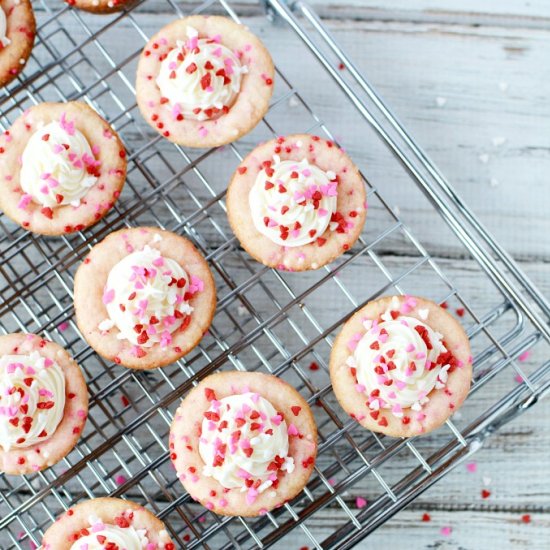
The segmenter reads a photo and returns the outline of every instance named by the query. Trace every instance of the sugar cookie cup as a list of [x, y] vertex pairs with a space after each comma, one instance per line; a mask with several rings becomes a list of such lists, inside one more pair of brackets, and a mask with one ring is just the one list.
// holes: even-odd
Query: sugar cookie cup
[[94, 224], [109, 212], [120, 195], [126, 176], [126, 154], [118, 136], [106, 121], [87, 105], [80, 102], [42, 103], [27, 110], [16, 120], [9, 130], [0, 135], [0, 207], [8, 217], [29, 231], [47, 235], [60, 235], [82, 230]]
[[317, 269], [330, 262], [351, 248], [361, 233], [366, 217], [366, 194], [364, 184], [357, 168], [347, 154], [331, 142], [312, 135], [297, 134], [278, 138], [259, 145], [244, 159], [234, 173], [228, 188], [226, 200], [229, 223], [244, 249], [258, 261], [270, 267], [283, 270], [300, 271]]
[[445, 310], [430, 300], [409, 296], [386, 297], [370, 302], [348, 320], [334, 342], [330, 360], [330, 375], [335, 394], [343, 409], [363, 426], [373, 431], [397, 437], [408, 437], [427, 433], [439, 427], [461, 406], [469, 391], [472, 374], [472, 360], [468, 338], [460, 323]]
[[313, 470], [317, 452], [317, 431], [312, 413], [306, 402], [294, 388], [277, 377], [265, 374], [233, 371], [213, 374], [201, 381], [183, 400], [175, 414], [170, 433], [170, 456], [180, 480], [192, 498], [218, 514], [248, 516], [262, 515], [292, 499], [303, 489]]
[[148, 510], [134, 502], [115, 498], [104, 497], [85, 501], [72, 507], [59, 517], [46, 531], [43, 536], [41, 550], [74, 550], [102, 548], [126, 550], [140, 548], [151, 550], [175, 550], [176, 546], [172, 542], [163, 522], [156, 517]]
[[137, 69], [136, 92], [138, 105], [145, 120], [160, 134], [174, 143], [190, 147], [215, 147], [234, 141], [254, 128], [267, 111], [273, 90], [274, 68], [270, 55], [260, 40], [245, 27], [225, 17], [196, 15], [176, 20], [162, 28], [146, 45], [141, 55]]
[[19, 75], [27, 63], [34, 44], [36, 29], [36, 24], [33, 9], [30, 0], [0, 0], [0, 86], [5, 86]]
[[74, 286], [74, 301], [77, 324], [84, 338], [102, 357], [127, 367], [137, 369], [151, 369], [169, 364], [184, 356], [198, 344], [210, 326], [216, 306], [216, 293], [215, 284], [207, 262], [189, 240], [173, 233], [152, 227], [138, 227], [114, 232], [94, 247], [76, 272]]
[[78, 365], [60, 345], [32, 334], [17, 333], [0, 336], [0, 472], [15, 475], [34, 473], [56, 464], [73, 449], [81, 435], [88, 415], [88, 395], [86, 383]]

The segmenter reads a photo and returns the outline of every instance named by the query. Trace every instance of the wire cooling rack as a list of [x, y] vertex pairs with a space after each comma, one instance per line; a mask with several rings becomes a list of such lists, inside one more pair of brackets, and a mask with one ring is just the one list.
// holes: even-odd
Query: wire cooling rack
[[[18, 477], [0, 476], [0, 549], [29, 548], [40, 543], [41, 534], [59, 513], [81, 500], [106, 495], [119, 496], [143, 503], [161, 517], [181, 548], [222, 548], [281, 547], [350, 548], [479, 448], [490, 433], [537, 402], [550, 387], [548, 303], [486, 231], [410, 137], [305, 2], [263, 1], [280, 43], [270, 45], [278, 65], [278, 44], [297, 53], [284, 57], [306, 63], [321, 86], [333, 86], [339, 98], [336, 120], [352, 113], [356, 141], [369, 150], [385, 144], [388, 148], [376, 153], [389, 172], [404, 169], [411, 182], [408, 188], [442, 216], [433, 218], [434, 232], [448, 231], [475, 278], [474, 292], [445, 274], [446, 260], [436, 260], [382, 196], [389, 180], [367, 181], [369, 213], [364, 235], [348, 254], [318, 272], [297, 274], [273, 271], [251, 260], [239, 247], [227, 224], [223, 195], [230, 175], [241, 159], [258, 141], [291, 131], [320, 133], [334, 139], [325, 121], [330, 111], [314, 113], [296, 86], [279, 69], [273, 102], [263, 123], [247, 137], [232, 146], [206, 151], [189, 151], [166, 142], [144, 123], [135, 104], [134, 79], [137, 58], [148, 37], [171, 19], [190, 13], [224, 13], [238, 20], [238, 15], [227, 2], [212, 0], [199, 5], [163, 0], [140, 2], [128, 12], [107, 16], [94, 16], [74, 10], [57, 0], [35, 2], [40, 33], [25, 73], [0, 93], [0, 124], [6, 129], [25, 108], [42, 101], [85, 100], [115, 126], [130, 153], [127, 187], [113, 211], [93, 228], [71, 236], [43, 238], [24, 231], [2, 216], [0, 263], [0, 327], [3, 332], [26, 331], [42, 334], [64, 345], [82, 366], [90, 388], [90, 417], [79, 444], [61, 463], [38, 474]], [[320, 446], [316, 470], [306, 489], [289, 504], [257, 520], [219, 517], [191, 501], [173, 473], [167, 450], [169, 423], [180, 399], [198, 380], [218, 368], [269, 371], [294, 384], [312, 405], [319, 428]], [[357, 426], [337, 405], [330, 386], [327, 365], [332, 340], [340, 325], [369, 299], [394, 292], [421, 293], [462, 313], [475, 353], [474, 385], [465, 406], [442, 428], [427, 437], [405, 440], [382, 437]], [[90, 247], [116, 228], [152, 223], [190, 237], [207, 258], [218, 282], [219, 300], [213, 326], [198, 348], [179, 362], [153, 372], [133, 372], [102, 360], [84, 343], [74, 322], [72, 303], [73, 274]], [[258, 16], [247, 20], [258, 33], [269, 23]], [[358, 510], [353, 496], [368, 497], [369, 505]], [[330, 517], [331, 533], [318, 519]]]

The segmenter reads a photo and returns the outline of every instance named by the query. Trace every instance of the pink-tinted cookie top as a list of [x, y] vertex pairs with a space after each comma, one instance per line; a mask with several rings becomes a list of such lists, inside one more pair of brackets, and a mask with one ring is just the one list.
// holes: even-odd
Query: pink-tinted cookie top
[[295, 496], [304, 486], [312, 471], [316, 454], [316, 430], [311, 411], [305, 401], [292, 387], [275, 377], [258, 373], [225, 372], [206, 377], [182, 402], [175, 416], [170, 435], [171, 457], [179, 478], [191, 495], [209, 509], [221, 514], [251, 516], [263, 514]]
[[42, 543], [41, 550], [175, 550], [175, 546], [171, 541], [163, 523], [147, 510], [133, 502], [112, 498], [99, 498], [82, 502], [64, 513], [45, 533]]
[[87, 417], [87, 392], [84, 380], [78, 366], [60, 346], [31, 334], [12, 334], [0, 337], [0, 470], [12, 474], [36, 472], [59, 461], [74, 445], [81, 433]]
[[347, 410], [360, 422], [376, 430], [395, 434], [424, 433], [442, 423], [462, 402], [469, 386], [471, 373], [471, 360], [467, 338], [459, 324], [440, 308], [431, 302], [415, 297], [395, 297], [368, 304], [368, 311], [359, 312], [347, 324], [336, 342], [331, 360], [331, 375], [337, 396]]
[[153, 368], [173, 362], [191, 350], [200, 340], [209, 327], [214, 313], [216, 297], [214, 281], [207, 262], [189, 240], [170, 232], [150, 227], [122, 229], [113, 233], [94, 247], [76, 272], [74, 290], [77, 323], [85, 338], [101, 355], [131, 368]]
[[227, 193], [228, 215], [231, 226], [244, 248], [259, 261], [272, 267], [289, 270], [316, 269], [350, 249], [362, 230], [366, 216], [366, 196], [363, 182], [357, 169], [347, 154], [332, 142], [313, 135], [297, 134], [278, 138], [259, 145], [244, 159], [234, 174]]
[[273, 87], [274, 69], [268, 52], [259, 40], [244, 27], [225, 17], [213, 16], [192, 16], [172, 22], [161, 29], [144, 48], [138, 67], [136, 85], [138, 105], [145, 118], [160, 134], [174, 142], [189, 146], [202, 147], [216, 146], [235, 140], [255, 126], [267, 110]]
[[94, 111], [83, 103], [44, 103], [33, 107], [24, 112], [6, 132], [0, 136], [0, 184], [2, 188], [0, 205], [7, 215], [25, 228], [40, 233], [55, 235], [81, 230], [102, 218], [110, 209], [120, 194], [126, 175], [126, 155], [118, 137], [104, 120]]

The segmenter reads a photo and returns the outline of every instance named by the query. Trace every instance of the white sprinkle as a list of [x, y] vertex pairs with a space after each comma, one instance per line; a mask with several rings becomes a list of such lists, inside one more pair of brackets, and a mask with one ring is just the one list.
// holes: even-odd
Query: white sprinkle
[[293, 95], [294, 96], [291, 96], [288, 102], [288, 106], [291, 108], [293, 108], [299, 106], [299, 102], [297, 98]]
[[485, 153], [484, 154], [480, 154], [478, 157], [479, 161], [485, 164], [488, 163], [489, 159], [489, 155]]
[[418, 312], [418, 314], [422, 321], [427, 319], [429, 314], [429, 310], [427, 309], [419, 309]]
[[367, 329], [367, 331], [371, 329], [373, 325], [373, 321], [369, 319], [365, 319], [362, 323], [366, 331]]
[[239, 305], [237, 308], [237, 314], [242, 317], [246, 315], [248, 311], [246, 307], [242, 305]]
[[301, 140], [299, 140], [296, 142], [296, 146], [299, 148], [302, 147], [303, 143]]
[[153, 237], [153, 242], [156, 243], [162, 241], [162, 237], [157, 233], [155, 233]]
[[500, 82], [499, 84], [499, 88], [502, 92], [506, 92], [508, 90], [509, 86], [510, 85], [506, 82]]
[[108, 7], [111, 8], [115, 7], [114, 6], [114, 2], [110, 1], [108, 3]]
[[115, 323], [110, 319], [105, 319], [99, 323], [98, 328], [101, 331], [108, 331], [113, 327]]
[[95, 6], [98, 6], [99, 4], [99, 0], [93, 0], [92, 4]]
[[492, 142], [495, 147], [499, 147], [506, 143], [507, 139], [507, 138], [501, 136], [497, 136], [497, 137], [492, 138]]
[[491, 484], [492, 480], [490, 477], [484, 476], [482, 479], [482, 481], [485, 486], [489, 486]]
[[495, 178], [491, 178], [490, 181], [490, 183], [491, 187], [495, 187], [499, 185], [499, 181]]
[[442, 107], [447, 103], [447, 99], [443, 97], [436, 97], [435, 100], [436, 104], [438, 107]]
[[25, 60], [24, 58], [20, 58], [19, 60], [19, 64], [24, 65], [26, 61]]

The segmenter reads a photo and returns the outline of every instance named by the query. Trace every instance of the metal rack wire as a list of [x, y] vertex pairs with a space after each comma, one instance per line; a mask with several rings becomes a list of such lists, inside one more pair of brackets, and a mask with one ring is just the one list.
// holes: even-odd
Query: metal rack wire
[[[55, 239], [31, 235], [1, 216], [0, 283], [0, 328], [3, 332], [26, 331], [44, 334], [66, 346], [84, 369], [90, 389], [90, 418], [80, 443], [61, 463], [41, 473], [22, 477], [0, 476], [0, 548], [24, 548], [40, 543], [41, 534], [59, 513], [81, 500], [110, 494], [142, 502], [160, 516], [181, 548], [243, 548], [279, 545], [350, 548], [479, 448], [493, 430], [536, 403], [550, 387], [549, 334], [550, 307], [545, 299], [490, 236], [392, 114], [305, 2], [263, 1], [281, 28], [318, 62], [321, 79], [330, 76], [342, 97], [342, 109], [357, 109], [359, 131], [387, 145], [392, 154], [387, 162], [402, 164], [411, 177], [411, 186], [424, 193], [453, 233], [465, 256], [475, 259], [480, 290], [490, 296], [484, 309], [452, 280], [370, 181], [366, 181], [370, 212], [365, 234], [347, 255], [316, 273], [300, 274], [277, 272], [255, 263], [238, 247], [225, 218], [224, 194], [228, 176], [254, 142], [283, 132], [280, 113], [293, 101], [296, 130], [321, 133], [334, 140], [320, 113], [314, 113], [292, 82], [279, 70], [276, 91], [267, 118], [250, 137], [226, 148], [196, 152], [171, 145], [147, 127], [136, 109], [133, 83], [137, 58], [149, 35], [172, 18], [189, 13], [187, 4], [168, 0], [154, 0], [154, 13], [147, 12], [148, 2], [140, 2], [128, 12], [103, 17], [89, 16], [54, 0], [43, 0], [35, 6], [40, 25], [37, 40], [28, 68], [0, 97], [0, 123], [5, 129], [26, 107], [45, 100], [64, 101], [77, 99], [88, 102], [117, 129], [129, 152], [128, 182], [119, 202], [108, 216], [88, 231]], [[260, 519], [220, 518], [192, 502], [176, 479], [168, 458], [167, 437], [171, 416], [180, 398], [201, 378], [219, 368], [270, 371], [295, 385], [313, 406], [321, 437], [317, 470], [305, 490], [294, 501]], [[333, 337], [341, 324], [368, 300], [386, 293], [417, 291], [420, 280], [434, 299], [462, 308], [475, 353], [475, 382], [465, 407], [436, 434], [413, 440], [398, 440], [378, 436], [359, 427], [341, 411], [331, 391], [326, 364]], [[72, 289], [74, 271], [89, 248], [115, 228], [152, 223], [190, 237], [207, 258], [216, 277], [220, 300], [211, 330], [198, 348], [178, 363], [151, 373], [129, 371], [100, 359], [83, 341], [73, 320]], [[314, 526], [315, 516], [329, 506], [341, 520], [334, 533], [323, 533]], [[238, 16], [226, 0], [210, 0], [191, 8], [196, 13], [224, 13], [238, 20]], [[369, 494], [369, 506], [357, 511], [347, 493], [359, 486]], [[490, 403], [475, 398], [498, 379], [501, 398]], [[519, 385], [501, 377], [511, 371], [522, 378]], [[532, 355], [528, 364], [516, 361], [528, 349]], [[338, 305], [327, 313], [327, 299]], [[345, 75], [337, 69], [340, 62], [347, 66]], [[399, 258], [387, 253], [399, 249]], [[120, 32], [126, 37], [121, 49]]]

